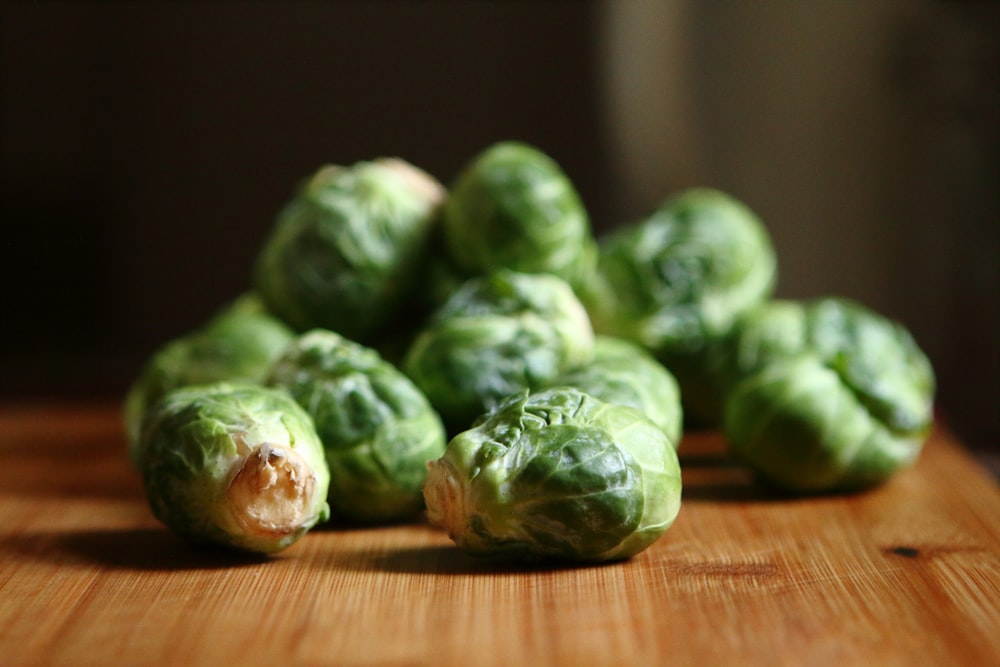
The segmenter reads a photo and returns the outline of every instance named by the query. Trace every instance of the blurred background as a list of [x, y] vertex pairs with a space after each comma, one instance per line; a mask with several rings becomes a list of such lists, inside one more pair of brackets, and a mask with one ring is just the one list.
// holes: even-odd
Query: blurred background
[[0, 81], [3, 233], [0, 241], [0, 401], [48, 399], [118, 400], [146, 357], [163, 341], [187, 332], [247, 286], [254, 256], [296, 183], [319, 166], [397, 154], [448, 183], [469, 157], [501, 138], [526, 140], [553, 156], [575, 182], [600, 233], [650, 213], [669, 192], [692, 185], [716, 186], [747, 202], [769, 227], [779, 256], [779, 297], [851, 296], [907, 325], [936, 365], [941, 416], [986, 462], [997, 462], [1000, 437], [1000, 229], [998, 156], [998, 4], [901, 0], [706, 3], [693, 0], [481, 2], [4, 2], [0, 6]]

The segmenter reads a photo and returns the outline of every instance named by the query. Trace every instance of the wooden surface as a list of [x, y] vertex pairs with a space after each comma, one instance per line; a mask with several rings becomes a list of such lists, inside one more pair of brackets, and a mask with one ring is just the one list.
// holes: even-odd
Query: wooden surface
[[139, 481], [126, 462], [116, 407], [46, 407], [0, 408], [0, 665], [379, 665], [570, 665], [1000, 665], [1000, 493], [995, 483], [943, 430], [934, 434], [917, 466], [875, 491], [858, 495], [797, 500], [768, 496], [724, 457], [721, 439], [711, 434], [688, 435], [681, 448], [685, 487], [683, 506], [674, 527], [661, 541], [629, 562], [573, 569], [537, 569], [507, 566], [461, 555], [443, 535], [423, 523], [376, 529], [329, 528], [317, 531], [276, 557], [257, 559], [189, 548], [156, 523], [146, 507]]

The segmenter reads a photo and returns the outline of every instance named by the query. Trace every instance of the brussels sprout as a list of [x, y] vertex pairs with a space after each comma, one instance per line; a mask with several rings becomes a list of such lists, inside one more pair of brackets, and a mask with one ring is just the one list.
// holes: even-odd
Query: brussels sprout
[[272, 553], [288, 547], [330, 514], [326, 499], [329, 482], [322, 446], [308, 415], [285, 392], [255, 384], [224, 382], [184, 387], [168, 392], [150, 411], [143, 434], [144, 455], [142, 465], [144, 486], [153, 514], [177, 534], [195, 543], [217, 544], [251, 552]]
[[294, 336], [294, 332], [286, 325], [265, 311], [258, 297], [251, 292], [236, 299], [199, 329], [165, 344], [154, 353], [127, 392], [123, 411], [130, 459], [135, 465], [139, 465], [141, 426], [148, 409], [168, 391], [185, 385], [202, 384], [224, 380], [263, 381], [272, 363]]
[[593, 332], [584, 308], [566, 282], [553, 275], [520, 273], [501, 270], [490, 275], [468, 279], [436, 313], [431, 322], [414, 340], [404, 359], [403, 369], [425, 393], [452, 433], [465, 428], [498, 401], [521, 390], [538, 388], [550, 382], [561, 373], [590, 360], [593, 353]]
[[598, 334], [594, 342], [594, 357], [592, 361], [561, 375], [553, 381], [552, 385], [564, 385], [574, 387], [606, 402], [622, 404], [638, 409], [664, 430], [674, 447], [678, 446], [682, 435], [683, 417], [678, 386], [674, 376], [646, 350], [639, 345], [623, 339]]
[[445, 530], [460, 548], [472, 554], [592, 562], [625, 559], [643, 551], [668, 530], [681, 508], [681, 476], [677, 456], [670, 441], [660, 428], [634, 408], [604, 402], [578, 390], [562, 387], [511, 396], [472, 428], [453, 437], [441, 459], [430, 463], [425, 493], [429, 521]]
[[617, 231], [602, 239], [597, 274], [583, 296], [597, 332], [630, 339], [652, 350], [678, 380], [686, 420], [707, 425], [719, 422], [723, 400], [713, 372], [713, 356], [720, 341], [740, 314], [769, 298], [776, 280], [776, 260], [770, 238], [760, 220], [742, 203], [719, 191], [699, 188], [688, 190], [666, 200], [663, 205], [645, 220]]
[[279, 214], [275, 227], [258, 255], [254, 276], [255, 285], [269, 308], [298, 331], [319, 328], [334, 330], [356, 341], [374, 341], [400, 312], [419, 285], [418, 276], [438, 205], [445, 196], [440, 184], [423, 171], [399, 159], [382, 159], [346, 167], [326, 166], [316, 172]]
[[593, 271], [596, 258], [596, 243], [592, 236], [587, 213], [574, 186], [555, 161], [534, 147], [519, 142], [499, 142], [482, 151], [459, 174], [452, 186], [443, 210], [445, 241], [456, 263], [470, 275], [486, 274], [504, 268], [527, 273], [552, 273], [576, 286]]
[[763, 479], [792, 492], [817, 492], [858, 489], [879, 483], [916, 460], [932, 422], [932, 406], [935, 382], [931, 364], [904, 327], [850, 300], [827, 298], [808, 302], [775, 301], [748, 314], [735, 326], [728, 368], [729, 392], [723, 424], [735, 455], [748, 463]]
[[286, 389], [311, 416], [324, 447], [331, 475], [329, 500], [334, 516], [353, 521], [369, 523], [402, 520], [413, 516], [423, 509], [422, 487], [427, 472], [426, 463], [444, 452], [446, 437], [440, 418], [412, 381], [373, 350], [325, 330], [313, 330], [299, 337], [275, 364], [269, 383]]

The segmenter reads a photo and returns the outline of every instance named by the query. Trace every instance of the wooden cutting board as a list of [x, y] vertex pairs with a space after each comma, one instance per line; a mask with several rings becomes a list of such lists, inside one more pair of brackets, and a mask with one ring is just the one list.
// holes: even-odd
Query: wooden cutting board
[[688, 434], [681, 447], [685, 483], [683, 506], [673, 529], [660, 541], [631, 561], [596, 567], [552, 569], [509, 566], [460, 554], [445, 536], [424, 523], [373, 529], [333, 527], [315, 531], [275, 558], [252, 558], [190, 548], [167, 532], [149, 514], [138, 477], [127, 465], [116, 406], [58, 406], [0, 408], [0, 665], [240, 665], [455, 665], [569, 665], [873, 665], [1000, 665], [1000, 490], [943, 428], [933, 434], [917, 466], [867, 494], [790, 500], [767, 495], [725, 457], [723, 440], [715, 434]]

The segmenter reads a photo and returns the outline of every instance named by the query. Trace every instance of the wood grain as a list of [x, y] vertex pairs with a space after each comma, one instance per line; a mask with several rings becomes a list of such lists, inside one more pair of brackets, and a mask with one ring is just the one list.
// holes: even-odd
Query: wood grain
[[149, 515], [138, 477], [128, 466], [116, 406], [7, 406], [0, 414], [0, 665], [41, 665], [481, 665], [976, 665], [1000, 665], [1000, 490], [943, 428], [933, 434], [917, 466], [865, 494], [798, 499], [769, 495], [725, 457], [723, 440], [715, 434], [688, 434], [681, 447], [685, 486], [683, 507], [675, 525], [661, 541], [631, 561], [596, 567], [531, 569], [466, 556], [425, 523], [369, 529], [335, 526], [317, 530], [277, 557], [255, 558], [191, 548], [171, 535]]

